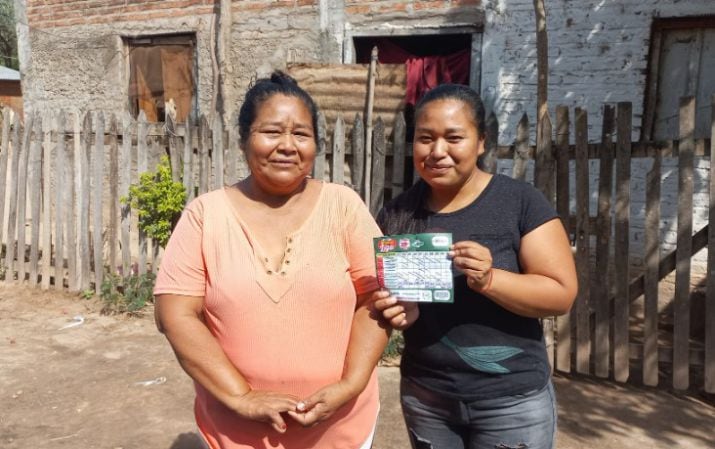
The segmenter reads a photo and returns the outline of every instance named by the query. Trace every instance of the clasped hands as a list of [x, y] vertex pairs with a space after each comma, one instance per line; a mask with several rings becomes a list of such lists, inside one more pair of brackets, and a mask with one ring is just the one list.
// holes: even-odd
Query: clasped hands
[[346, 381], [341, 380], [319, 390], [307, 398], [302, 400], [292, 395], [258, 390], [252, 390], [236, 398], [230, 406], [237, 414], [245, 418], [268, 423], [279, 433], [285, 433], [287, 429], [283, 414], [287, 415], [304, 427], [311, 427], [329, 418], [343, 405], [355, 397], [359, 392], [355, 388], [351, 388]]

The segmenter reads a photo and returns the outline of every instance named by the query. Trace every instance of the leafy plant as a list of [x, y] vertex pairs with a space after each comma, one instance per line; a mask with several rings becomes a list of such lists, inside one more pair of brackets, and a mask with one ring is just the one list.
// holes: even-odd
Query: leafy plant
[[392, 333], [385, 349], [382, 354], [381, 361], [382, 364], [390, 365], [397, 364], [404, 348], [404, 338], [402, 332], [396, 330], [392, 332]]
[[151, 272], [143, 274], [132, 274], [122, 278], [116, 274], [106, 273], [100, 288], [100, 297], [104, 303], [102, 310], [103, 313], [135, 313], [142, 309], [148, 303], [153, 301], [153, 295], [152, 293], [155, 280], [155, 275]]
[[138, 213], [138, 228], [164, 248], [168, 241], [172, 228], [179, 216], [185, 205], [187, 195], [183, 184], [173, 181], [168, 157], [164, 156], [158, 165], [155, 172], [146, 172], [141, 174], [139, 182], [130, 186], [128, 196], [121, 199], [123, 204], [128, 204]]

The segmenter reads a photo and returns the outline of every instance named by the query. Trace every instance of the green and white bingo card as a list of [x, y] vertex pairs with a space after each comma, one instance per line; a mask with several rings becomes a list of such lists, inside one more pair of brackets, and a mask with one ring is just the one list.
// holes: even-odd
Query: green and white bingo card
[[378, 279], [380, 286], [389, 290], [393, 296], [404, 301], [427, 302], [442, 302], [449, 303], [453, 302], [453, 276], [451, 268], [451, 261], [448, 257], [448, 252], [452, 243], [452, 233], [422, 233], [385, 236], [374, 238], [374, 245], [375, 257]]

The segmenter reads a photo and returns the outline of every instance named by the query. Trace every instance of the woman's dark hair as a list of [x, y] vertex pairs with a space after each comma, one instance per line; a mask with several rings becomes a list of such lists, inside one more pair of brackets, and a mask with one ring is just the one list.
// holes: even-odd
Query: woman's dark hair
[[314, 133], [314, 138], [317, 145], [318, 119], [318, 112], [316, 104], [310, 95], [298, 85], [295, 79], [283, 72], [276, 70], [271, 74], [270, 78], [266, 78], [258, 79], [249, 89], [244, 96], [244, 100], [239, 112], [238, 123], [240, 140], [242, 144], [246, 142], [250, 134], [250, 129], [257, 116], [259, 108], [263, 103], [274, 95], [279, 94], [300, 99], [305, 105], [311, 116]]
[[468, 86], [455, 84], [442, 84], [429, 91], [420, 99], [415, 107], [415, 121], [417, 120], [422, 109], [428, 104], [434, 101], [451, 99], [460, 101], [467, 105], [472, 114], [478, 133], [481, 138], [485, 138], [485, 112], [483, 103], [479, 94], [474, 90]]
[[[385, 206], [376, 219], [384, 234], [418, 233], [424, 232], [427, 226], [427, 219], [430, 213], [423, 205], [430, 188], [426, 182], [419, 180], [416, 184]], [[468, 86], [452, 84], [443, 84], [431, 90], [421, 98], [415, 107], [414, 117], [416, 122], [422, 110], [425, 106], [433, 101], [451, 99], [463, 102], [470, 110], [480, 138], [485, 138], [485, 115], [484, 106], [479, 94]]]

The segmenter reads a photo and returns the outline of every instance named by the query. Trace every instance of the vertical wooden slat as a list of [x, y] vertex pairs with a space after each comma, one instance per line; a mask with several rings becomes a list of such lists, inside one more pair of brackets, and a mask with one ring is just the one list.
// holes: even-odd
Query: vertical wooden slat
[[199, 146], [198, 150], [199, 164], [199, 195], [207, 192], [209, 187], [210, 171], [209, 148], [209, 137], [210, 130], [208, 121], [205, 115], [202, 115], [199, 124]]
[[[19, 204], [18, 199], [20, 187], [19, 184], [20, 172], [26, 168], [19, 163], [24, 159], [23, 153], [24, 149], [24, 140], [26, 132], [22, 127], [19, 114], [15, 114], [13, 122], [12, 144], [12, 159], [10, 175], [11, 186], [10, 190], [8, 220], [8, 229], [6, 241], [6, 254], [5, 263], [6, 271], [5, 280], [13, 280], [15, 269], [19, 264], [14, 263], [16, 256], [19, 252], [19, 244], [16, 238], [16, 233], [18, 229]], [[32, 119], [31, 114], [28, 118], [27, 126], [31, 127]]]
[[65, 110], [60, 110], [57, 115], [57, 122], [54, 172], [55, 174], [55, 189], [54, 193], [55, 213], [54, 219], [55, 223], [54, 230], [55, 239], [54, 248], [54, 289], [62, 289], [64, 286], [64, 266], [65, 254], [64, 247], [65, 243], [64, 234], [65, 230], [66, 208], [71, 207], [71, 203], [63, 203], [65, 193], [70, 178], [66, 177], [65, 170], [67, 166], [66, 157], [66, 148], [65, 133], [66, 125]]
[[0, 250], [3, 242], [8, 242], [11, 240], [5, 238], [5, 206], [6, 192], [8, 155], [10, 150], [10, 142], [13, 111], [8, 107], [4, 107], [2, 112], [3, 116], [2, 131], [2, 141], [0, 149]]
[[527, 114], [525, 112], [517, 126], [517, 135], [515, 143], [514, 161], [512, 177], [515, 179], [524, 180], [525, 178], [527, 164], [530, 157], [529, 134], [529, 122]]
[[356, 114], [354, 119], [351, 137], [352, 165], [351, 176], [352, 184], [354, 190], [364, 197], [364, 185], [363, 181], [364, 175], [365, 152], [364, 137], [364, 127], [360, 114]]
[[80, 182], [80, 186], [78, 191], [79, 199], [77, 214], [79, 222], [79, 265], [80, 269], [79, 282], [79, 288], [82, 290], [88, 290], [90, 283], [90, 254], [89, 231], [90, 216], [89, 212], [90, 202], [90, 156], [92, 149], [92, 122], [91, 113], [87, 112], [82, 125], [83, 145], [82, 150], [79, 156], [80, 160], [79, 163], [80, 171], [78, 175]]
[[320, 180], [325, 179], [326, 165], [327, 139], [327, 125], [325, 117], [323, 113], [319, 111], [318, 118], [317, 143], [317, 151], [313, 168], [313, 178]]
[[239, 163], [240, 151], [238, 127], [236, 111], [230, 120], [226, 125], [227, 135], [228, 140], [226, 144], [227, 151], [226, 154], [226, 182], [228, 185], [232, 185], [242, 178], [239, 174]]
[[553, 163], [552, 140], [552, 123], [548, 111], [542, 118], [541, 122], [538, 125], [541, 129], [537, 136], [535, 162], [534, 183], [535, 187], [541, 191], [552, 205], [555, 203], [553, 188], [553, 180], [554, 176], [553, 171], [554, 167]]
[[595, 375], [604, 378], [609, 377], [610, 365], [610, 323], [611, 319], [610, 310], [610, 244], [612, 229], [611, 225], [614, 149], [613, 144], [614, 122], [614, 108], [610, 105], [605, 105], [603, 110], [602, 133], [600, 148], [597, 222], [596, 237], [596, 265], [592, 302], [594, 306], [595, 318], [594, 359]]
[[180, 139], [177, 133], [175, 118], [175, 113], [166, 115], [165, 129], [168, 136], [169, 154], [173, 182], [181, 182], [181, 170], [182, 164], [181, 160]]
[[385, 164], [385, 158], [386, 148], [384, 124], [381, 117], [378, 117], [375, 123], [372, 135], [373, 142], [372, 145], [372, 179], [370, 209], [374, 217], [382, 207], [384, 196]]
[[715, 393], [715, 173], [715, 95], [713, 95], [711, 101], [711, 122], [709, 180], [709, 204], [708, 239], [707, 279], [706, 284], [706, 304], [705, 308], [706, 312], [705, 327], [705, 391], [708, 393]]
[[615, 247], [615, 260], [614, 264], [615, 276], [615, 294], [613, 328], [613, 367], [615, 380], [619, 382], [627, 382], [629, 375], [629, 313], [630, 251], [629, 238], [630, 216], [630, 194], [632, 109], [631, 102], [619, 102], [617, 108], [616, 182], [615, 225], [614, 243]]
[[406, 125], [403, 112], [399, 111], [396, 116], [393, 128], [393, 147], [392, 170], [392, 190], [391, 194], [393, 199], [397, 196], [404, 190], [405, 182], [405, 163]]
[[[146, 117], [142, 110], [138, 116], [137, 127], [137, 175], [140, 176], [148, 170], [147, 126]], [[147, 238], [144, 232], [140, 229], [138, 232], [138, 274], [141, 275], [145, 274], [147, 269]]]
[[103, 241], [103, 200], [102, 196], [104, 181], [104, 137], [105, 121], [104, 116], [101, 112], [97, 114], [97, 122], [95, 132], [95, 144], [91, 162], [92, 180], [92, 208], [91, 206], [92, 216], [93, 264], [95, 287], [95, 293], [100, 293], [104, 272]]
[[21, 158], [19, 164], [18, 180], [17, 215], [17, 258], [16, 256], [18, 274], [17, 279], [20, 283], [24, 282], [27, 267], [25, 263], [26, 247], [26, 230], [25, 228], [27, 216], [26, 212], [27, 202], [27, 183], [29, 155], [33, 144], [33, 133], [34, 123], [28, 116], [28, 121], [25, 126], [23, 137]]
[[[119, 157], [119, 164], [118, 193], [121, 198], [127, 198], [129, 193], [129, 186], [131, 182], [131, 170], [132, 160], [131, 156], [132, 144], [132, 136], [133, 122], [130, 114], [125, 111], [122, 120], [122, 144]], [[131, 230], [131, 208], [129, 204], [121, 204], [121, 238], [122, 260], [122, 275], [126, 276], [130, 275], [131, 265], [130, 228]]]
[[232, 120], [232, 124], [229, 128], [232, 136], [230, 146], [232, 154], [234, 154], [236, 159], [236, 176], [233, 180], [234, 184], [237, 181], [242, 180], [248, 177], [250, 173], [245, 153], [242, 148], [242, 147], [238, 123], [238, 118]]
[[491, 112], [486, 120], [485, 125], [486, 134], [485, 139], [485, 152], [481, 159], [482, 169], [489, 173], [495, 173], [497, 169], [497, 152], [499, 128], [498, 121], [494, 112]]
[[658, 288], [659, 277], [658, 269], [660, 262], [659, 248], [660, 236], [659, 229], [660, 219], [661, 167], [661, 152], [656, 152], [651, 170], [647, 173], [646, 182], [645, 246], [644, 300], [644, 335], [643, 358], [643, 384], [655, 387], [658, 383]]
[[212, 128], [212, 154], [214, 170], [212, 180], [213, 178], [212, 190], [218, 189], [224, 187], [224, 159], [223, 130], [224, 128], [221, 114], [216, 114], [213, 121]]
[[118, 217], [119, 213], [119, 196], [118, 192], [119, 182], [119, 172], [117, 126], [117, 121], [116, 117], [113, 113], [110, 117], [108, 132], [109, 156], [109, 171], [108, 175], [109, 185], [109, 203], [107, 208], [109, 213], [108, 222], [108, 247], [109, 251], [108, 260], [109, 272], [113, 274], [117, 273], [118, 263], [117, 245], [119, 232], [118, 225], [119, 221]]
[[689, 366], [690, 304], [690, 282], [692, 239], [694, 138], [695, 118], [695, 97], [687, 97], [680, 100], [679, 129], [680, 144], [678, 150], [678, 199], [676, 265], [674, 312], [673, 359], [673, 388], [678, 389], [687, 389], [689, 385]]
[[[556, 207], [566, 230], [570, 230], [569, 184], [569, 146], [570, 126], [568, 106], [557, 106], [556, 111]], [[571, 313], [556, 318], [556, 324], [557, 342], [555, 366], [557, 370], [567, 373], [571, 371]]]
[[193, 134], [193, 128], [188, 117], [185, 123], [185, 130], [183, 152], [183, 170], [182, 174], [183, 178], [183, 182], [187, 195], [187, 202], [194, 198], [195, 193], [194, 184], [194, 167], [193, 146], [193, 142], [192, 138]]
[[41, 265], [41, 288], [45, 290], [49, 289], [51, 273], [52, 245], [52, 217], [51, 213], [52, 203], [52, 190], [51, 185], [53, 181], [52, 159], [54, 153], [52, 148], [53, 134], [56, 136], [56, 131], [52, 129], [56, 124], [49, 114], [43, 129], [44, 138], [41, 155], [42, 167], [40, 172], [40, 176], [42, 188], [42, 224], [41, 247], [42, 254]]
[[590, 250], [589, 213], [589, 185], [587, 112], [577, 107], [575, 112], [576, 176], [576, 263], [578, 276], [579, 290], [576, 302], [576, 372], [584, 374], [589, 373], [591, 348], [590, 341], [590, 316], [589, 312], [590, 304], [589, 264]]
[[43, 134], [43, 118], [39, 115], [34, 125], [33, 139], [28, 157], [28, 198], [30, 202], [30, 217], [31, 241], [29, 261], [29, 285], [34, 286], [38, 284], [38, 263], [40, 244], [40, 226], [42, 222], [42, 198], [43, 194], [42, 189], [43, 168], [42, 161]]
[[337, 184], [344, 185], [345, 153], [345, 124], [341, 113], [337, 117], [333, 134], [332, 161], [332, 167], [331, 172], [332, 178], [332, 182]]
[[78, 167], [81, 151], [80, 118], [78, 113], [71, 114], [72, 120], [73, 137], [71, 145], [67, 145], [65, 150], [67, 164], [66, 171], [68, 184], [64, 198], [64, 203], [66, 207], [67, 245], [68, 273], [68, 289], [71, 291], [79, 291], [79, 276], [78, 241], [77, 237], [78, 225], [77, 219], [78, 213], [79, 193], [78, 189], [79, 183], [79, 172]]

